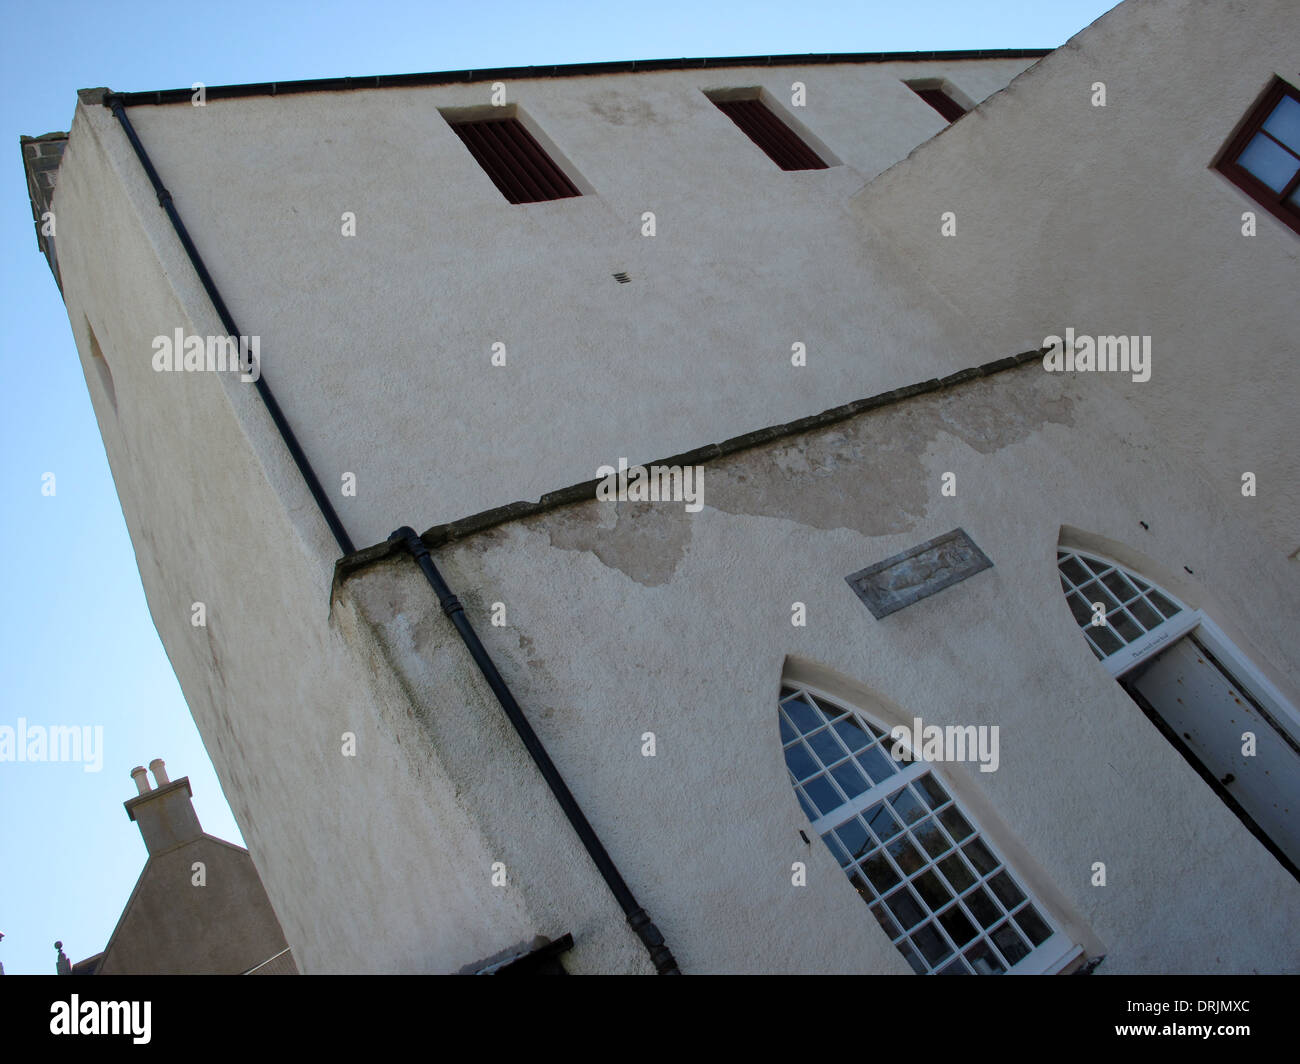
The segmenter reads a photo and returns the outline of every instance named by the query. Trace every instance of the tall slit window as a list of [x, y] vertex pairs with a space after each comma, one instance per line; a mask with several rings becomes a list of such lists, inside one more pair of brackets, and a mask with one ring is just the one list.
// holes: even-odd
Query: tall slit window
[[757, 94], [738, 97], [728, 92], [724, 95], [710, 96], [711, 101], [744, 133], [782, 169], [786, 171], [827, 169], [829, 164], [811, 147]]
[[1243, 121], [1212, 165], [1267, 210], [1292, 229], [1300, 233], [1300, 89], [1276, 77]]
[[909, 80], [904, 82], [911, 90], [950, 123], [962, 117], [970, 109], [956, 98], [956, 92], [949, 82], [937, 78]]
[[1090, 649], [1099, 660], [1105, 660], [1128, 646], [1139, 649], [1170, 634], [1169, 622], [1176, 622], [1186, 610], [1181, 604], [1135, 574], [1103, 559], [1070, 550], [1058, 549], [1058, 565], [1061, 586], [1073, 615], [1085, 634]]
[[501, 117], [492, 119], [452, 121], [451, 126], [475, 159], [510, 203], [515, 204], [538, 202], [580, 196], [580, 191], [546, 152], [517, 117]]
[[885, 731], [863, 717], [802, 686], [784, 686], [780, 697], [780, 732], [790, 778], [803, 809], [879, 925], [917, 974], [1017, 974], [1056, 971], [1079, 953], [959, 803], [928, 761], [892, 757], [893, 741]]

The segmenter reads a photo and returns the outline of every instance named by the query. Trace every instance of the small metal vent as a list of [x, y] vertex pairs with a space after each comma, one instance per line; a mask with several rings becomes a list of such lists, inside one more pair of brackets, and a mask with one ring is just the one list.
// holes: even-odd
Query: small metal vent
[[631, 280], [630, 275], [626, 272], [617, 272], [612, 275], [619, 284], [628, 284]]

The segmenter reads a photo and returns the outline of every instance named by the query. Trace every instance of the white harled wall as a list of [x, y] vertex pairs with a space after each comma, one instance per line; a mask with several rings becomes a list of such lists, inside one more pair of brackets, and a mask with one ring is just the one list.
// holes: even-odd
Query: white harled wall
[[[130, 116], [239, 325], [261, 335], [265, 372], [327, 487], [354, 472], [358, 495], [336, 501], [358, 547], [379, 541], [403, 523], [424, 527], [592, 478], [600, 463], [657, 458], [965, 366], [970, 354], [947, 345], [927, 316], [917, 317], [911, 278], [880, 269], [854, 230], [847, 206], [862, 185], [943, 127], [943, 121], [901, 79], [944, 75], [977, 100], [1002, 87], [1031, 59], [712, 69], [509, 82], [505, 94], [550, 141], [593, 194], [524, 206], [508, 204], [439, 114], [439, 109], [488, 104], [493, 83], [214, 100], [204, 106], [131, 107]], [[845, 162], [825, 171], [783, 172], [704, 96], [704, 89], [762, 86], [787, 105], [796, 80], [806, 85], [807, 107], [787, 109]], [[811, 365], [792, 375], [791, 344], [806, 343]], [[343, 212], [356, 214], [356, 237], [341, 236]], [[494, 343], [505, 344], [506, 366], [490, 364]], [[655, 237], [641, 236], [646, 211], [655, 213]]]
[[[657, 458], [1033, 347], [1072, 320], [1156, 333], [1158, 356], [1197, 371], [1127, 388], [1110, 379], [1050, 377], [1034, 366], [866, 421], [816, 444], [779, 444], [708, 470], [701, 514], [582, 505], [512, 525], [439, 552], [448, 575], [623, 871], [689, 971], [904, 971], [821, 845], [804, 847], [776, 736], [775, 697], [786, 658], [897, 710], [1005, 726], [1002, 770], [960, 785], [1025, 859], [1060, 920], [1116, 971], [1281, 970], [1294, 964], [1298, 889], [1151, 728], [1084, 648], [1055, 582], [1054, 549], [1062, 525], [1086, 530], [1149, 560], [1173, 592], [1206, 609], [1283, 691], [1297, 701], [1295, 566], [1276, 548], [1291, 520], [1280, 439], [1293, 378], [1282, 355], [1291, 319], [1277, 280], [1296, 253], [1269, 231], [1248, 247], [1208, 226], [1171, 226], [1114, 160], [1144, 157], [1151, 129], [1217, 142], [1274, 60], [1281, 7], [1224, 8], [1132, 0], [1012, 83], [1027, 59], [700, 70], [510, 82], [506, 91], [592, 192], [574, 200], [508, 205], [436, 112], [485, 102], [490, 84], [312, 94], [131, 109], [131, 116], [239, 324], [262, 338], [263, 370], [358, 546], [591, 478], [600, 464]], [[115, 120], [101, 106], [78, 108], [55, 199], [65, 296], [154, 619], [294, 953], [304, 971], [454, 971], [546, 935], [575, 934], [572, 971], [647, 971], [647, 960], [485, 694], [412, 563], [394, 558], [355, 573], [329, 597], [337, 549], [251, 387], [205, 374], [153, 374], [152, 337], [221, 329]], [[844, 584], [845, 575], [961, 524], [996, 567], [884, 622], [874, 622]], [[844, 163], [824, 172], [782, 173], [705, 98], [702, 90], [760, 85], [782, 101], [802, 80], [809, 106], [794, 112]], [[1086, 166], [1059, 108], [1102, 61], [1115, 85], [1096, 170], [1112, 183], [1087, 192], [1033, 175]], [[1223, 55], [1233, 89], [1210, 110], [1122, 111], [1164, 78], [1212, 84]], [[911, 155], [944, 124], [901, 80], [943, 75], [974, 100], [1010, 88]], [[1237, 206], [1200, 166], [1201, 145], [1168, 156], [1172, 187]], [[1262, 470], [1254, 511], [1233, 504], [1223, 479], [1246, 459]], [[1210, 356], [1244, 334], [1264, 347], [1244, 381]], [[936, 209], [961, 191], [958, 238], [939, 245]], [[115, 408], [91, 364], [89, 326], [114, 377]], [[1252, 283], [1216, 304], [1226, 260]], [[807, 858], [812, 875], [802, 894], [789, 885], [789, 862]], [[1102, 897], [1086, 880], [1093, 859], [1115, 870]], [[808, 630], [789, 627], [793, 600], [816, 604]], [[1201, 449], [1186, 417], [1198, 398], [1208, 417]], [[1128, 224], [1094, 240], [1107, 202]], [[642, 760], [636, 739], [656, 729], [662, 755]], [[958, 472], [959, 497], [939, 500], [941, 471]], [[1143, 247], [1159, 248], [1169, 272], [1144, 271]], [[486, 624], [493, 601], [507, 603], [508, 628]], [[208, 628], [190, 626], [192, 602], [207, 602]], [[506, 887], [487, 884], [493, 861], [509, 867]], [[790, 366], [793, 342], [807, 344], [808, 366]], [[341, 756], [342, 733], [357, 734], [358, 757]], [[657, 236], [641, 236], [643, 211], [655, 211]], [[356, 213], [357, 236], [341, 236], [343, 212]], [[1106, 314], [1084, 314], [1089, 285]]]

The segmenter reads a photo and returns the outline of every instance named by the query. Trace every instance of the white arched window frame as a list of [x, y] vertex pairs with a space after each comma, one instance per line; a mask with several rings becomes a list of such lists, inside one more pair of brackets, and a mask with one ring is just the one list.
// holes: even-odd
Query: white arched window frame
[[883, 930], [917, 974], [1055, 974], [1079, 957], [1083, 950], [1062, 932], [1057, 919], [1025, 886], [1023, 878], [961, 802], [935, 764], [916, 757], [903, 743], [904, 760], [892, 757], [893, 739], [877, 722], [822, 690], [788, 681], [782, 685], [779, 716], [782, 742], [791, 782], [805, 813]]
[[[1197, 637], [1295, 740], [1300, 743], [1300, 712], [1202, 610], [1190, 608], [1164, 589], [1117, 562], [1097, 553], [1059, 546], [1057, 560], [1061, 588], [1091, 650], [1112, 677], [1119, 678], [1194, 630]], [[1106, 626], [1093, 626], [1092, 621], [1097, 603], [1105, 607]]]
[[[1171, 595], [1118, 564], [1093, 554], [1058, 548], [1057, 566], [1060, 583], [1072, 613], [1083, 631], [1089, 648], [1113, 676], [1117, 677], [1195, 628], [1202, 618]], [[1105, 624], [1094, 624], [1094, 618], [1104, 617]]]

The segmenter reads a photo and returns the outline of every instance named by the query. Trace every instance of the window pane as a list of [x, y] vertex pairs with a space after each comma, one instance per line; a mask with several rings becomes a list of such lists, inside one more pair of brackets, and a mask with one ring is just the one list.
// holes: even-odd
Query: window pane
[[880, 904], [875, 904], [870, 907], [871, 912], [891, 940], [897, 938], [901, 933], [896, 923]]
[[926, 974], [926, 969], [924, 963], [916, 952], [908, 943], [904, 942], [898, 948], [913, 970], [917, 974]]
[[785, 750], [786, 763], [796, 780], [802, 780], [818, 771], [820, 767], [807, 748], [801, 743], [796, 743]]
[[871, 743], [872, 737], [852, 715], [837, 721], [834, 725], [834, 729], [850, 751], [855, 751]]
[[1024, 895], [1007, 874], [1005, 870], [999, 872], [988, 881], [990, 886], [994, 893], [1008, 911], [1024, 900]]
[[1102, 582], [1121, 603], [1136, 596], [1136, 591], [1117, 569], [1103, 576]]
[[1300, 154], [1300, 101], [1288, 96], [1283, 98], [1261, 127], [1294, 151]]
[[779, 720], [781, 739], [783, 744], [788, 743], [796, 737], [796, 733], [786, 718], [782, 715]]
[[1281, 192], [1300, 167], [1300, 160], [1263, 134], [1256, 134], [1237, 159], [1239, 164], [1275, 192]]
[[1170, 618], [1180, 612], [1179, 607], [1175, 605], [1153, 588], [1148, 591], [1148, 598], [1152, 603], [1166, 618]]
[[960, 949], [977, 936], [977, 930], [959, 907], [955, 906], [940, 916], [940, 922], [951, 939]]
[[1000, 919], [1003, 914], [981, 886], [962, 899], [971, 912], [983, 927], [990, 927]]
[[951, 948], [932, 924], [928, 924], [911, 936], [911, 941], [920, 951], [922, 955], [931, 966], [935, 966], [951, 953]]
[[1024, 932], [1035, 947], [1040, 945], [1050, 937], [1051, 930], [1032, 905], [1026, 905], [1014, 918], [1020, 928]]
[[1103, 605], [1107, 614], [1118, 608], [1118, 604], [1110, 594], [1104, 589], [1100, 583], [1094, 581], [1080, 588], [1080, 592], [1085, 598], [1090, 607], [1094, 608], [1099, 603]]
[[845, 792], [849, 799], [853, 799], [868, 789], [869, 785], [852, 760], [848, 760], [832, 770], [832, 774], [837, 782]]
[[925, 861], [920, 852], [911, 842], [908, 836], [904, 835], [888, 845], [887, 849], [905, 875], [910, 875], [922, 867]]
[[870, 906], [875, 900], [874, 895], [870, 887], [861, 876], [855, 873], [850, 873], [849, 877], [850, 881], [864, 901]]
[[1114, 631], [1127, 642], [1131, 642], [1141, 635], [1142, 631], [1125, 610], [1121, 610], [1107, 620]]
[[900, 830], [901, 826], [882, 802], [870, 808], [864, 815], [866, 822], [879, 839], [886, 841], [891, 838]]
[[901, 927], [905, 930], [915, 926], [924, 917], [924, 912], [908, 888], [904, 887], [885, 899], [890, 911]]
[[857, 760], [860, 765], [866, 772], [873, 782], [881, 782], [897, 771], [897, 764], [882, 754], [878, 747], [872, 747], [858, 755]]
[[1098, 626], [1085, 629], [1089, 639], [1093, 640], [1104, 655], [1109, 655], [1122, 648], [1124, 644], [1117, 636], [1106, 627]]
[[967, 865], [955, 854], [940, 861], [939, 866], [949, 883], [959, 892], [963, 891], [973, 884], [975, 880]]
[[936, 973], [939, 975], [967, 975], [972, 974], [964, 963], [961, 958], [957, 958]]
[[847, 752], [843, 750], [841, 746], [829, 729], [820, 732], [806, 739], [809, 744], [826, 765], [832, 764], [845, 756]]
[[974, 838], [963, 847], [964, 854], [981, 875], [987, 875], [998, 867], [998, 862], [978, 838]]
[[950, 807], [939, 814], [939, 818], [955, 841], [960, 842], [972, 833], [972, 828], [962, 815], [955, 807]]
[[1076, 587], [1088, 581], [1089, 575], [1076, 559], [1072, 558], [1068, 558], [1060, 563], [1060, 569]]
[[851, 863], [848, 855], [836, 839], [834, 833], [828, 833], [822, 836], [823, 840], [831, 851], [838, 863], [842, 868]]
[[823, 722], [818, 712], [801, 699], [795, 699], [783, 704], [784, 710], [797, 729], [805, 733], [809, 732], [820, 726]]
[[875, 844], [858, 818], [854, 818], [835, 829], [835, 834], [843, 845], [856, 860], [871, 849]]
[[952, 900], [952, 896], [946, 887], [933, 871], [927, 870], [912, 880], [912, 884], [924, 902], [933, 910], [937, 910], [941, 908]]
[[1009, 965], [1013, 965], [1029, 954], [1030, 950], [1026, 943], [1011, 925], [1007, 923], [998, 928], [992, 935], [993, 941], [1006, 959]]
[[817, 819], [819, 815], [806, 796], [801, 788], [797, 788], [796, 793], [799, 801], [805, 813], [808, 817], [810, 821]]
[[912, 823], [926, 814], [926, 809], [922, 804], [908, 788], [905, 788], [888, 800], [898, 815], [907, 823]]
[[863, 870], [871, 884], [882, 894], [896, 885], [899, 881], [899, 876], [883, 854], [877, 853], [862, 864]]
[[950, 844], [947, 839], [939, 829], [935, 821], [931, 817], [927, 819], [913, 828], [913, 834], [922, 847], [931, 858], [937, 858], [951, 848]]
[[1091, 624], [1092, 612], [1091, 606], [1083, 600], [1081, 596], [1076, 593], [1068, 596], [1067, 602], [1076, 621], [1081, 627]]
[[1162, 623], [1163, 618], [1145, 601], [1139, 600], [1127, 608], [1146, 629], [1150, 630]]
[[915, 785], [925, 800], [933, 810], [944, 804], [948, 799], [947, 793], [932, 774], [928, 773], [916, 780]]
[[809, 797], [820, 811], [820, 815], [824, 815], [843, 804], [844, 800], [833, 788], [827, 778], [822, 775], [804, 785]]
[[989, 975], [1002, 974], [1005, 970], [1005, 966], [990, 947], [985, 942], [981, 942], [965, 952], [965, 956], [977, 974]]

